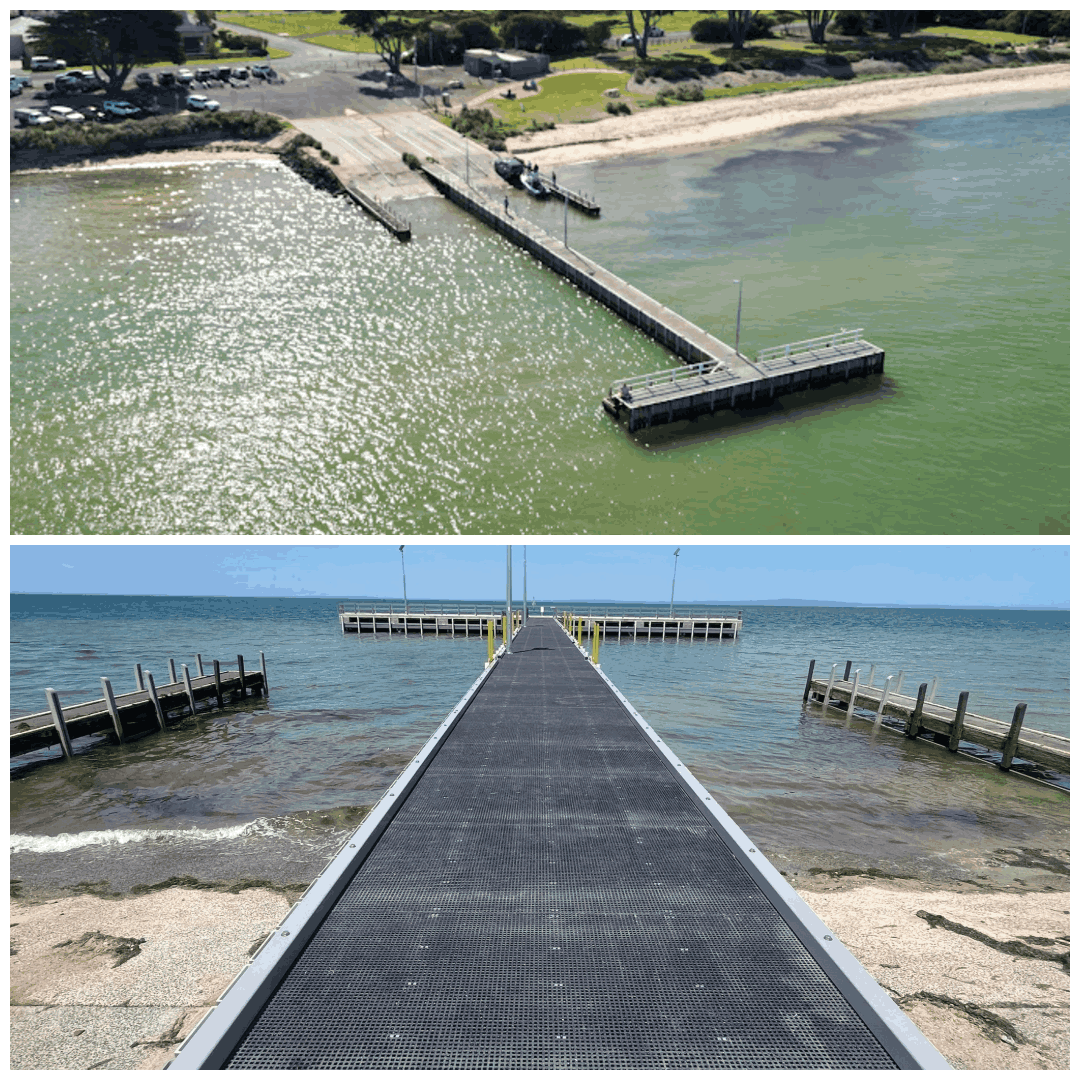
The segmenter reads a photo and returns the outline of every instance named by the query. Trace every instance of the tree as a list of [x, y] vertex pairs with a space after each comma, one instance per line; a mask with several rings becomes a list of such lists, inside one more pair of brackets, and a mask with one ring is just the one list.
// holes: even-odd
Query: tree
[[674, 13], [670, 11], [650, 11], [640, 10], [643, 25], [641, 36], [636, 33], [633, 11], [627, 11], [628, 22], [630, 31], [634, 38], [634, 47], [639, 59], [647, 60], [647, 49], [650, 36], [650, 31], [657, 23], [661, 17]]
[[144, 11], [97, 10], [93, 11], [62, 11], [55, 15], [42, 17], [43, 25], [33, 30], [30, 43], [33, 50], [64, 59], [70, 63], [89, 64], [107, 83], [107, 92], [114, 94], [119, 91], [135, 66], [163, 59], [179, 64], [185, 62], [182, 42], [177, 30], [183, 18], [177, 11]]
[[728, 10], [728, 19], [729, 33], [733, 50], [741, 50], [744, 46], [751, 23], [756, 11], [746, 11]]
[[581, 47], [586, 37], [583, 29], [567, 22], [560, 12], [523, 12], [505, 11], [500, 23], [500, 35], [504, 44], [510, 47], [555, 54], [569, 53]]
[[891, 40], [900, 40], [902, 34], [908, 27], [909, 19], [913, 30], [916, 26], [916, 12], [909, 10], [901, 10], [897, 11], [887, 11], [881, 12], [883, 18], [886, 31]]
[[408, 17], [409, 12], [397, 11], [354, 10], [345, 12], [340, 20], [342, 24], [351, 28], [357, 36], [367, 35], [372, 38], [379, 56], [388, 66], [390, 72], [396, 75], [400, 74], [402, 54], [423, 29], [422, 21]]
[[834, 12], [826, 11], [803, 11], [806, 16], [812, 42], [824, 46], [827, 26]]

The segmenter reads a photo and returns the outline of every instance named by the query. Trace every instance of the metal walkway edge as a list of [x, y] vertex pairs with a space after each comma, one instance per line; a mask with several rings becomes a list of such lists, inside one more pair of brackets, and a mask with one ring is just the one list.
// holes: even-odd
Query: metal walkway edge
[[513, 651], [489, 666], [340, 852], [179, 1050], [173, 1069], [314, 1069], [949, 1068], [945, 1060], [812, 912], [615, 688], [552, 619], [534, 618], [513, 640]]

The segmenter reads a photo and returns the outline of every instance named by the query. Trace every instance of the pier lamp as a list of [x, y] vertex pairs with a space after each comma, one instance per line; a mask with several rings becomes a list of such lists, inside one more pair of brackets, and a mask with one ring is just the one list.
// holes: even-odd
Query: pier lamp
[[737, 356], [741, 356], [739, 349], [739, 341], [741, 322], [742, 281], [741, 279], [736, 279], [732, 282], [739, 284], [739, 293], [737, 311], [736, 336], [735, 348]]
[[404, 549], [404, 545], [399, 545], [399, 552], [401, 556], [403, 579], [403, 597], [406, 616], [408, 613], [407, 596], [404, 557], [403, 553]]
[[669, 617], [673, 619], [673, 603], [675, 582], [675, 578], [677, 570], [677, 559], [681, 549], [677, 548], [674, 553], [675, 560], [674, 565], [671, 598], [671, 604], [669, 613]]

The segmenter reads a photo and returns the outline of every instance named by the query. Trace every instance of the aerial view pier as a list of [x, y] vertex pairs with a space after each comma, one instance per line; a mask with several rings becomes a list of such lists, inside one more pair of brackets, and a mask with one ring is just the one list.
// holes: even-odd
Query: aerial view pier
[[532, 618], [483, 673], [178, 1051], [172, 1069], [948, 1068], [945, 1061], [552, 617]]

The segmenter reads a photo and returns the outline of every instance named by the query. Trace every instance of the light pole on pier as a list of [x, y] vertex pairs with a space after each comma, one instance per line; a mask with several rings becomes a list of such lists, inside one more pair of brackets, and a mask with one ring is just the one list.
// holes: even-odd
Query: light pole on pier
[[741, 322], [742, 281], [741, 279], [736, 279], [733, 283], [739, 284], [739, 294], [737, 311], [736, 340], [735, 346], [737, 356], [741, 356], [739, 349], [739, 341]]
[[681, 549], [677, 548], [674, 553], [675, 560], [674, 565], [671, 598], [671, 604], [669, 613], [669, 617], [673, 618], [673, 605], [675, 582], [675, 578], [677, 570], [677, 559]]
[[505, 647], [506, 655], [512, 654], [512, 648], [511, 644], [512, 636], [512, 572], [511, 555], [512, 549], [511, 545], [507, 545], [507, 582], [506, 605], [506, 642]]
[[523, 545], [523, 629], [527, 621], [527, 547]]
[[408, 614], [407, 596], [405, 570], [404, 557], [403, 553], [404, 549], [404, 545], [399, 545], [399, 552], [401, 556], [403, 579], [403, 597], [405, 610], [405, 614]]

